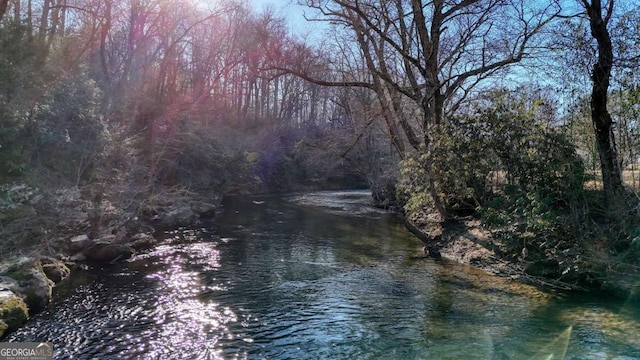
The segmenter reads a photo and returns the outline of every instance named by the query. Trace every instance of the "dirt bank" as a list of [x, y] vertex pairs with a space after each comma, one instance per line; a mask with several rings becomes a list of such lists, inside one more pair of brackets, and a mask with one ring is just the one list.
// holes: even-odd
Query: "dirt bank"
[[568, 291], [590, 291], [605, 292], [627, 300], [640, 301], [640, 268], [617, 261], [615, 255], [596, 247], [585, 247], [575, 243], [561, 242], [549, 245], [549, 249], [529, 249], [526, 239], [509, 244], [505, 242], [493, 232], [483, 227], [478, 219], [470, 217], [443, 221], [434, 215], [414, 214], [409, 217], [402, 217], [407, 228], [425, 243], [425, 252], [431, 256], [441, 257], [477, 267], [493, 274], [530, 284]]

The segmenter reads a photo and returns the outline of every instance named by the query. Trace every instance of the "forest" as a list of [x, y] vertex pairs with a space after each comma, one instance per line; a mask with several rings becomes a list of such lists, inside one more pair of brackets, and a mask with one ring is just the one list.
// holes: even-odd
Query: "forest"
[[[175, 212], [175, 204], [198, 204], [199, 208], [164, 225], [173, 226], [195, 214], [211, 212], [224, 196], [317, 190], [370, 188], [377, 205], [398, 212], [413, 228], [426, 229], [458, 219], [475, 219], [499, 241], [500, 255], [509, 261], [532, 260], [552, 265], [552, 272], [543, 274], [562, 283], [606, 288], [626, 296], [636, 291], [640, 256], [640, 15], [637, 1], [591, 0], [518, 1], [490, 0], [385, 1], [301, 0], [308, 24], [320, 24], [322, 35], [292, 31], [287, 19], [269, 6], [257, 10], [244, 0], [0, 0], [0, 250], [3, 257], [30, 253], [57, 254], [78, 227], [92, 237], [134, 235], [147, 225], [132, 224], [134, 218], [150, 220]], [[438, 236], [422, 231], [427, 243]], [[615, 279], [629, 281], [626, 285], [612, 285]]]

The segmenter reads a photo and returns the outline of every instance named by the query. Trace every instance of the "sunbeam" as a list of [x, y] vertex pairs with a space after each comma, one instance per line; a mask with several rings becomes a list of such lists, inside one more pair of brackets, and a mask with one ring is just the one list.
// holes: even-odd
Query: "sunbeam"
[[531, 360], [554, 360], [559, 359], [561, 360], [565, 358], [571, 335], [573, 329], [573, 325], [571, 325], [557, 337], [541, 350], [532, 357]]

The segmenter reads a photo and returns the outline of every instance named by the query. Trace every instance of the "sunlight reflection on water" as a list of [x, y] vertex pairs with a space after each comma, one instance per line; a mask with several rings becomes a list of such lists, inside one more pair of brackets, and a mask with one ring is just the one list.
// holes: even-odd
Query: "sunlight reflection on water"
[[168, 232], [162, 244], [147, 253], [138, 255], [129, 262], [73, 275], [77, 285], [59, 288], [55, 304], [8, 338], [12, 341], [53, 341], [57, 358], [226, 359], [232, 358], [269, 359], [355, 359], [366, 358], [413, 359], [529, 359], [567, 353], [565, 359], [640, 359], [638, 311], [620, 311], [617, 303], [599, 299], [573, 300], [458, 265], [420, 257], [421, 243], [409, 234], [390, 214], [367, 207], [368, 192], [339, 193], [333, 192], [281, 197], [238, 199], [225, 205], [225, 211], [216, 221], [216, 237], [208, 229], [179, 229]]

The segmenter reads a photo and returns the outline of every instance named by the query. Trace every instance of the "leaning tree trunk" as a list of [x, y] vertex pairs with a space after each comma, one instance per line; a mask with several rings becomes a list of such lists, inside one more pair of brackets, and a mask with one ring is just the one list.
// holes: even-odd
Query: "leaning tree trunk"
[[613, 51], [611, 39], [607, 27], [612, 12], [613, 0], [611, 3], [606, 16], [602, 17], [601, 0], [593, 0], [590, 4], [583, 0], [590, 23], [591, 33], [598, 45], [598, 58], [593, 68], [592, 78], [593, 86], [591, 97], [591, 112], [601, 166], [603, 186], [607, 208], [612, 209], [617, 206], [624, 189], [620, 165], [617, 158], [614, 135], [612, 129], [612, 119], [607, 108], [607, 97], [613, 63]]

